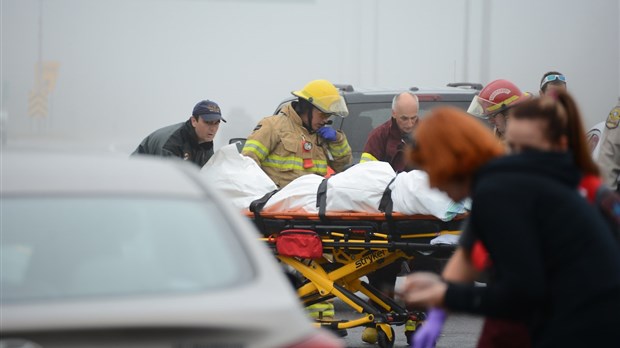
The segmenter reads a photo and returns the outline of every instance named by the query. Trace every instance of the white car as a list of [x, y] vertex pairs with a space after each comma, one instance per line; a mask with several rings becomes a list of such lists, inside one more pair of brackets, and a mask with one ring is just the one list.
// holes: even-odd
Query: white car
[[587, 142], [592, 154], [592, 157], [596, 160], [598, 156], [600, 149], [600, 141], [603, 136], [605, 128], [605, 121], [596, 124], [587, 132], [586, 136]]
[[252, 347], [275, 348], [344, 347], [342, 341], [326, 330], [315, 328], [305, 314], [290, 284], [266, 246], [260, 244], [255, 227], [214, 192], [200, 176], [197, 167], [178, 160], [165, 160], [154, 157], [137, 158], [21, 152], [2, 152], [1, 157], [1, 198], [0, 347], [132, 347]]

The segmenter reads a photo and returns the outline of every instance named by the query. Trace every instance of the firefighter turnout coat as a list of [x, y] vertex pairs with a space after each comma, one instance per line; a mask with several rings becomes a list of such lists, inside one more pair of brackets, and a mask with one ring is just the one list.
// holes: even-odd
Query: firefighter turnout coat
[[327, 143], [315, 133], [310, 133], [303, 125], [300, 117], [293, 108], [292, 103], [288, 103], [283, 106], [279, 114], [262, 119], [248, 138], [241, 153], [254, 159], [280, 189], [295, 179], [306, 174], [317, 174], [325, 177], [328, 171], [328, 165], [336, 172], [342, 172], [347, 165], [351, 163], [352, 158], [351, 149], [344, 133], [338, 130], [336, 141]]

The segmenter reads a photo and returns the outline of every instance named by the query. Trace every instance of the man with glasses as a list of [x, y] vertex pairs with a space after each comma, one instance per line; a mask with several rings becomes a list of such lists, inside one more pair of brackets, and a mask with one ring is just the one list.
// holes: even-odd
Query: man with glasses
[[392, 103], [392, 117], [387, 121], [371, 131], [361, 156], [360, 163], [371, 161], [381, 161], [388, 162], [397, 173], [409, 169], [406, 164], [404, 153], [406, 142], [418, 121], [419, 102], [417, 96], [410, 92], [406, 91], [395, 96]]
[[214, 153], [213, 142], [221, 121], [226, 122], [222, 117], [219, 106], [215, 102], [208, 100], [203, 100], [196, 104], [193, 110], [192, 115], [187, 121], [162, 128], [155, 131], [146, 137], [131, 155], [143, 154], [154, 155], [166, 157], [171, 156], [175, 156], [194, 163], [200, 167], [204, 166]]
[[539, 94], [541, 97], [552, 91], [559, 90], [566, 90], [567, 87], [566, 82], [566, 77], [559, 72], [555, 71], [551, 71], [544, 74], [541, 80], [540, 85], [540, 89]]

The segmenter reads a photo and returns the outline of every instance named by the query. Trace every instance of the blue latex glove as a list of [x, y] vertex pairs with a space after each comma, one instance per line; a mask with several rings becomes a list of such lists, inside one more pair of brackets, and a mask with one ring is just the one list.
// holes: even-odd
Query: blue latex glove
[[442, 330], [446, 317], [445, 311], [435, 308], [431, 308], [428, 313], [426, 320], [420, 329], [415, 332], [411, 348], [434, 348], [437, 341]]
[[317, 130], [317, 134], [324, 139], [329, 142], [331, 142], [336, 141], [337, 137], [337, 133], [335, 129], [331, 128], [332, 127], [323, 126]]

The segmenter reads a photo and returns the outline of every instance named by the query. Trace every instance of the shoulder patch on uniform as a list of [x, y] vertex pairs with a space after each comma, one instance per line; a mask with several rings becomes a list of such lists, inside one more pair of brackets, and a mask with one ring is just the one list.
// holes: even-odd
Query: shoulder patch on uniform
[[606, 121], [606, 128], [610, 129], [614, 129], [618, 127], [620, 123], [620, 107], [616, 107], [610, 111], [609, 115]]

